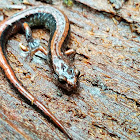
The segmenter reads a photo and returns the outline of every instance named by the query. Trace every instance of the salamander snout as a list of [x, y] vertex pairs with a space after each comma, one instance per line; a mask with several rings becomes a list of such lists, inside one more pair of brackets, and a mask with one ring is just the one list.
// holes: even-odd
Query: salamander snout
[[71, 67], [70, 69], [66, 69], [68, 70], [64, 72], [66, 73], [61, 73], [63, 74], [59, 75], [58, 80], [61, 85], [60, 86], [68, 91], [71, 91], [76, 89], [77, 87], [77, 80], [80, 73], [77, 69], [72, 69]]

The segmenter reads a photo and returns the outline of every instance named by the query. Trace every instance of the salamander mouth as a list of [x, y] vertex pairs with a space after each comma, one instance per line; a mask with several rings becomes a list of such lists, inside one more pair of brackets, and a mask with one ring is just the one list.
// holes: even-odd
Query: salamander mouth
[[71, 85], [67, 84], [66, 90], [68, 91], [72, 91], [76, 90], [77, 86], [78, 85]]
[[66, 82], [68, 83], [65, 83], [65, 86], [64, 84], [62, 88], [66, 89], [68, 91], [73, 91], [77, 89], [77, 78], [75, 78], [73, 83], [72, 83], [68, 81]]
[[58, 86], [65, 90], [69, 92], [73, 91], [77, 89], [77, 80], [76, 83], [69, 83], [68, 81], [62, 84], [61, 81], [60, 83], [59, 81]]

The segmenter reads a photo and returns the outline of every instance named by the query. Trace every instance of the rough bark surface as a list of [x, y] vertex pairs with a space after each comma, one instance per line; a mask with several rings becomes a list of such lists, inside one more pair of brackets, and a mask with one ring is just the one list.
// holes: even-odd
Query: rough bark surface
[[[76, 92], [69, 94], [59, 88], [55, 85], [54, 76], [48, 64], [42, 59], [42, 54], [37, 54], [41, 57], [34, 56], [32, 61], [30, 63], [24, 60], [27, 54], [20, 49], [19, 44], [21, 41], [26, 47], [27, 43], [24, 34], [20, 33], [10, 38], [7, 44], [7, 55], [9, 62], [19, 79], [27, 89], [45, 105], [49, 108], [52, 113], [58, 118], [71, 134], [75, 140], [94, 139], [111, 139], [115, 140], [120, 139], [140, 139], [140, 38], [138, 34], [139, 32], [140, 14], [139, 1], [129, 1], [120, 0], [116, 1], [98, 0], [76, 0], [73, 6], [69, 8], [62, 4], [62, 1], [53, 0], [54, 6], [55, 6], [63, 11], [69, 18], [71, 25], [70, 40], [67, 46], [76, 50], [76, 53], [74, 63], [77, 69], [80, 70], [79, 86]], [[37, 108], [33, 106], [15, 90], [4, 75], [2, 69], [0, 69], [0, 139], [4, 140], [19, 139], [28, 139], [41, 140], [45, 139], [52, 140], [67, 139], [63, 133], [58, 128], [53, 125], [51, 121], [40, 112]], [[35, 38], [39, 38], [47, 44], [49, 37], [49, 32], [43, 29], [33, 29], [33, 35]], [[20, 10], [10, 10], [3, 8], [0, 10], [2, 11], [1, 15], [8, 16], [19, 11]], [[37, 1], [30, 0], [28, 6], [35, 5], [45, 5], [47, 4]], [[14, 4], [19, 6], [22, 4], [17, 0], [13, 0]], [[11, 1], [4, 1], [8, 5], [12, 4]]]

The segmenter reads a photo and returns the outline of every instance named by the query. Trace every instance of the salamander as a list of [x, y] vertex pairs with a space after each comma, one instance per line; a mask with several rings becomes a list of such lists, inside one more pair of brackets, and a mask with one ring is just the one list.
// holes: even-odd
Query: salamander
[[70, 28], [69, 21], [66, 15], [61, 11], [51, 6], [40, 6], [38, 7], [33, 7], [20, 12], [6, 19], [0, 23], [0, 66], [9, 80], [18, 91], [33, 104], [35, 105], [48, 116], [54, 121], [54, 122], [62, 131], [64, 133], [71, 139], [72, 139], [71, 135], [69, 134], [65, 128], [58, 120], [49, 110], [47, 107], [46, 107], [36, 98], [25, 88], [17, 78], [6, 57], [6, 44], [8, 40], [9, 37], [17, 33], [21, 30], [24, 30], [25, 32], [26, 39], [28, 43], [29, 49], [31, 51], [30, 54], [34, 54], [36, 51], [40, 50], [46, 55], [47, 55], [47, 51], [45, 47], [40, 47], [40, 42], [37, 40], [32, 38], [31, 29], [30, 30], [31, 27], [42, 26], [50, 30], [50, 39], [48, 44], [49, 48], [49, 53], [50, 59], [52, 66], [54, 72], [57, 77], [60, 86], [68, 91], [76, 89], [77, 85], [77, 80], [79, 73], [75, 68], [69, 61], [67, 55], [71, 54], [71, 50], [66, 51], [66, 53], [62, 51], [63, 46], [65, 46], [64, 42], [67, 39]]

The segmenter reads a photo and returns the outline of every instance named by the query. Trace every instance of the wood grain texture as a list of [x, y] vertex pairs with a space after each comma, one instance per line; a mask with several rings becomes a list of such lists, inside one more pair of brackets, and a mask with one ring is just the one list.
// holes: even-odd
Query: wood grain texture
[[[54, 1], [54, 5], [63, 11], [69, 18], [71, 25], [71, 32], [68, 47], [76, 50], [76, 53], [74, 61], [75, 66], [81, 73], [79, 81], [79, 86], [76, 92], [74, 92], [69, 95], [56, 86], [54, 77], [50, 67], [43, 59], [35, 55], [31, 63], [25, 61], [24, 59], [26, 55], [19, 47], [20, 42], [27, 46], [24, 35], [20, 33], [9, 39], [7, 46], [8, 52], [8, 58], [17, 76], [26, 88], [45, 105], [49, 108], [52, 112], [64, 125], [75, 140], [94, 139], [111, 139], [115, 140], [120, 139], [139, 139], [140, 133], [140, 70], [139, 64], [140, 44], [140, 39], [138, 34], [131, 32], [129, 20], [124, 21], [117, 18], [110, 11], [116, 12], [110, 5], [107, 11], [94, 8], [89, 8], [90, 2], [86, 6], [82, 4], [83, 2], [79, 0], [81, 3], [75, 2], [72, 8], [68, 8], [63, 5], [61, 1]], [[17, 92], [6, 79], [2, 70], [0, 68], [0, 139], [37, 139], [35, 140], [44, 139], [53, 139], [57, 140], [62, 139], [66, 139], [62, 132], [55, 127], [49, 119], [45, 117], [42, 113], [33, 106], [22, 97]], [[44, 43], [49, 40], [49, 33], [41, 29], [33, 29], [33, 36], [36, 38], [41, 38]], [[127, 4], [122, 6], [131, 6], [128, 2]], [[98, 4], [95, 0], [96, 7], [98, 8]], [[43, 57], [41, 53], [37, 55]], [[35, 5], [40, 4], [38, 1]]]

